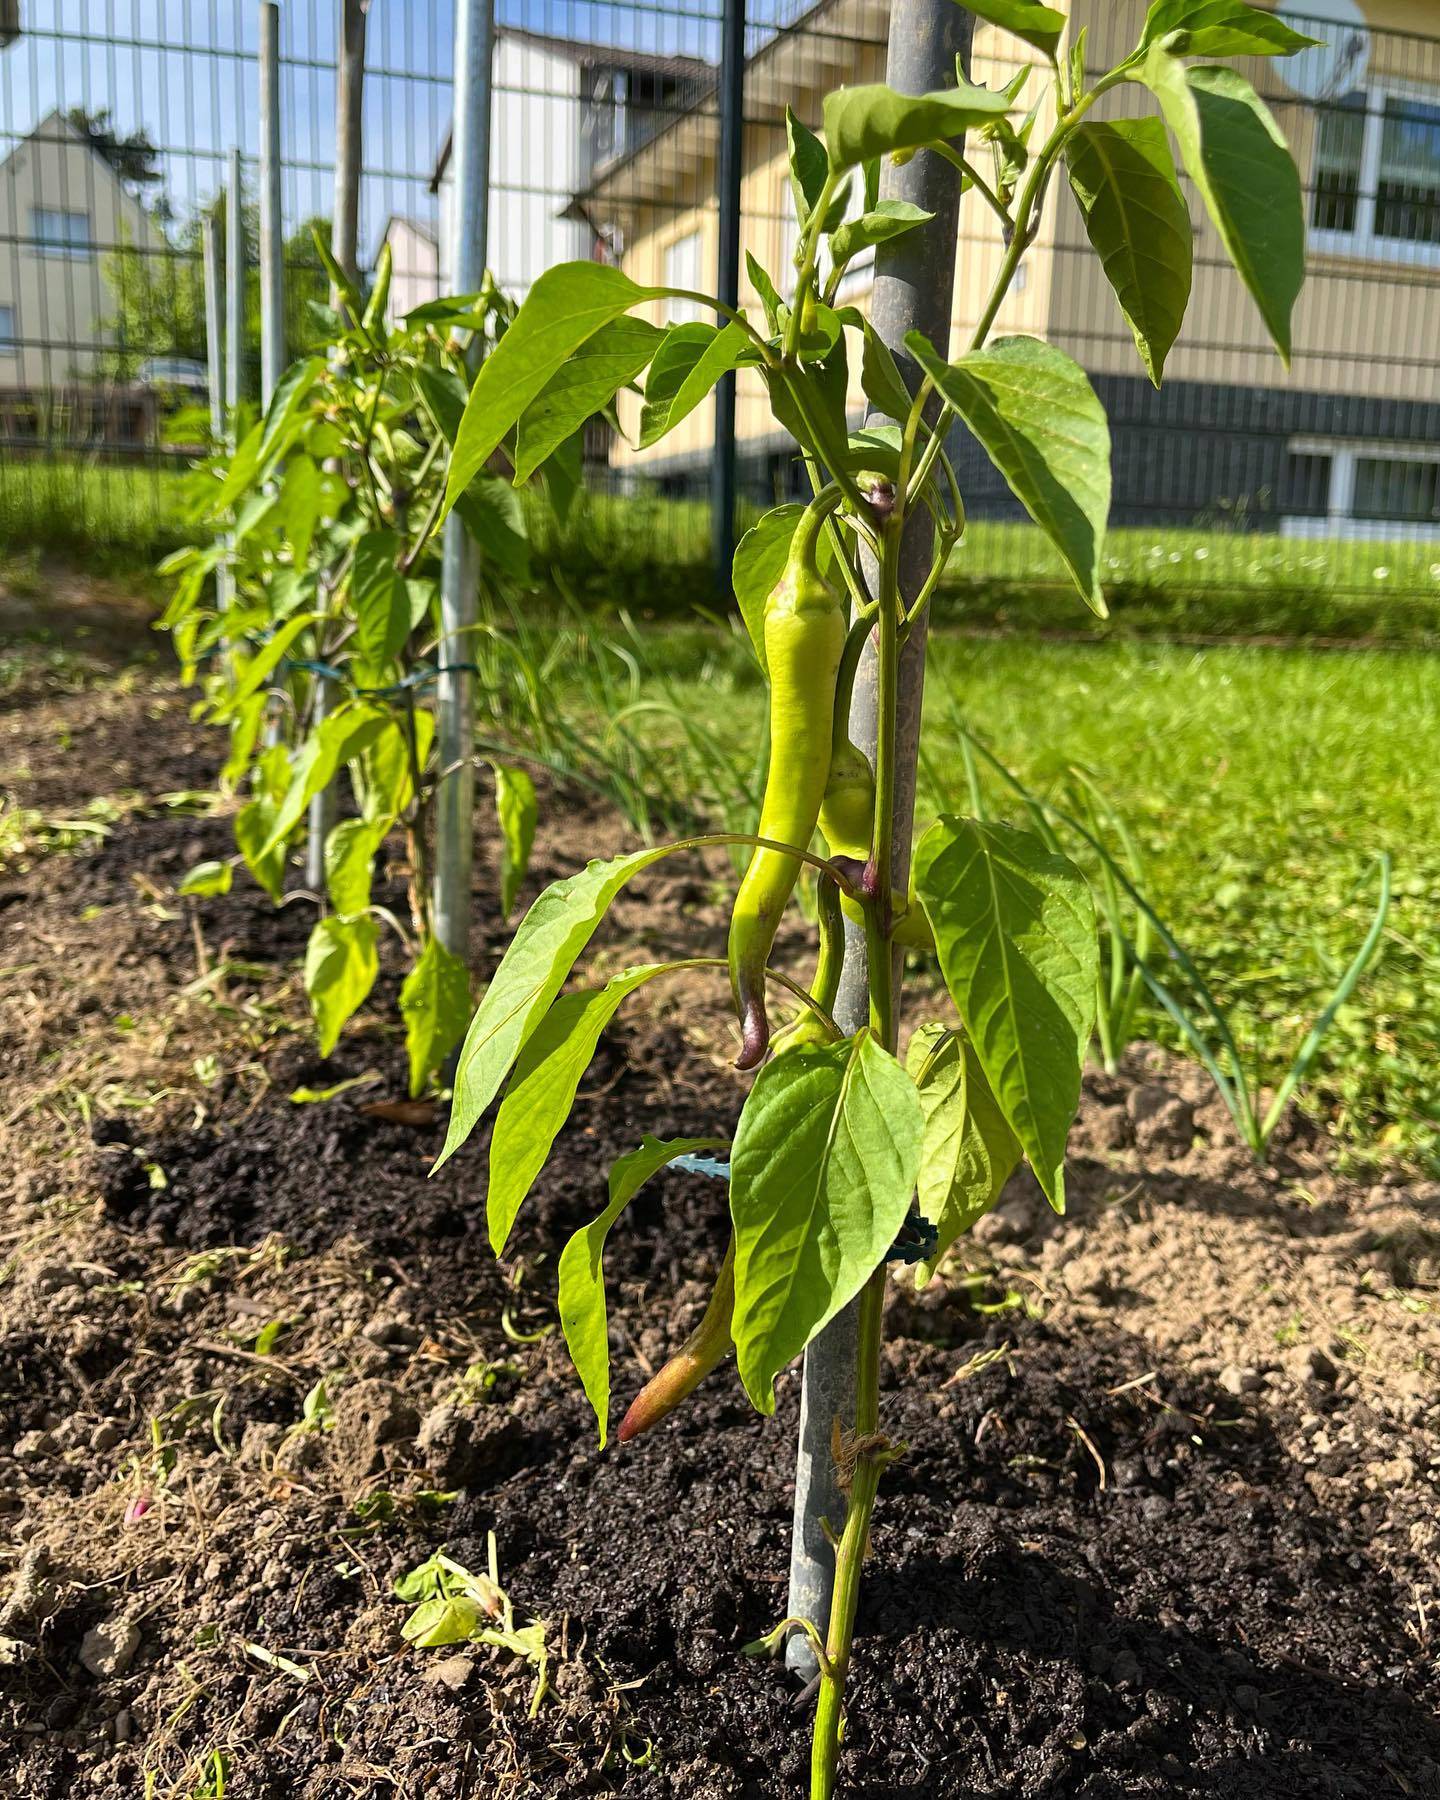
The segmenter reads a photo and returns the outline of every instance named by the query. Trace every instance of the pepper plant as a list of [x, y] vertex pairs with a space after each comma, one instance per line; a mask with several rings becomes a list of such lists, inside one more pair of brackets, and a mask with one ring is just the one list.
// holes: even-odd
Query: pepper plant
[[[162, 565], [177, 583], [164, 619], [187, 677], [203, 682], [203, 715], [230, 728], [223, 785], [248, 794], [235, 819], [236, 857], [193, 870], [182, 887], [193, 894], [227, 891], [239, 861], [278, 903], [293, 848], [305, 833], [311, 800], [348, 771], [353, 806], [328, 832], [323, 845], [327, 909], [310, 934], [303, 974], [324, 1055], [377, 980], [380, 925], [388, 922], [404, 940], [412, 964], [401, 992], [412, 1093], [421, 1091], [463, 1034], [472, 1006], [467, 969], [433, 931], [429, 869], [439, 768], [435, 724], [440, 554], [432, 529], [443, 505], [450, 451], [473, 380], [468, 349], [499, 342], [515, 308], [488, 282], [481, 293], [423, 304], [394, 326], [385, 321], [391, 267], [387, 245], [366, 299], [316, 238], [339, 299], [339, 310], [310, 304], [319, 342], [281, 378], [265, 415], [195, 473], [197, 516], [215, 530], [213, 542], [184, 550]], [[459, 506], [492, 585], [528, 577], [524, 503], [498, 472], [471, 481]], [[496, 767], [496, 800], [506, 854], [499, 884], [506, 912], [523, 873], [535, 822], [534, 786], [522, 768]], [[404, 836], [409, 918], [403, 922], [374, 901], [373, 882], [383, 847], [396, 830]], [[558, 495], [578, 481], [578, 440], [550, 446], [545, 478]], [[214, 571], [227, 577], [226, 589], [206, 583]]]
[[[968, 83], [914, 97], [880, 85], [842, 88], [824, 100], [822, 136], [788, 117], [798, 243], [788, 301], [771, 272], [748, 260], [759, 316], [595, 264], [564, 264], [539, 279], [474, 384], [455, 446], [444, 505], [459, 504], [508, 432], [526, 439], [564, 430], [643, 376], [642, 445], [671, 431], [730, 370], [754, 369], [809, 470], [813, 499], [766, 514], [736, 553], [736, 595], [769, 685], [769, 780], [731, 917], [728, 956], [630, 967], [599, 986], [565, 986], [618, 890], [662, 858], [736, 837], [694, 837], [587, 864], [535, 900], [482, 999], [461, 1052], [444, 1162], [503, 1090], [491, 1137], [487, 1207], [491, 1244], [502, 1253], [603, 1031], [627, 996], [682, 969], [728, 972], [740, 1035], [739, 1069], [756, 1070], [727, 1156], [732, 1237], [712, 1305], [695, 1337], [629, 1409], [624, 1437], [667, 1413], [730, 1350], [756, 1410], [774, 1412], [776, 1378], [842, 1308], [859, 1299], [857, 1406], [832, 1439], [849, 1508], [837, 1531], [830, 1621], [784, 1620], [768, 1642], [805, 1630], [819, 1658], [811, 1795], [833, 1794], [860, 1576], [881, 1471], [901, 1452], [882, 1431], [878, 1394], [885, 1267], [898, 1246], [927, 1270], [990, 1205], [1022, 1156], [1054, 1208], [1063, 1209], [1065, 1147], [1095, 1016], [1099, 962], [1095, 906], [1078, 868], [1036, 834], [952, 812], [929, 824], [913, 847], [913, 884], [897, 879], [910, 847], [895, 842], [900, 657], [965, 529], [963, 498], [946, 443], [957, 422], [978, 442], [1063, 559], [1085, 604], [1103, 615], [1100, 569], [1110, 490], [1108, 422], [1086, 374], [1063, 350], [1031, 336], [991, 334], [1053, 184], [1064, 178], [1152, 379], [1158, 384], [1190, 295], [1193, 233], [1170, 142], [1283, 358], [1304, 266], [1299, 177], [1272, 117], [1242, 74], [1201, 57], [1289, 53], [1309, 40], [1241, 0], [1156, 0], [1133, 54], [1093, 80], [1063, 14], [1032, 0], [982, 0], [971, 11], [1019, 36], [1039, 57], [1001, 92]], [[969, 342], [955, 358], [917, 333], [893, 346], [838, 297], [846, 266], [864, 249], [928, 227], [931, 214], [881, 196], [882, 163], [925, 151], [944, 157], [996, 218], [1002, 240], [992, 287]], [[725, 1170], [724, 1143], [701, 1130], [685, 1141], [645, 1140], [610, 1169], [608, 1204], [559, 1257], [559, 1318], [605, 1442], [610, 1392], [603, 1257], [606, 1236], [643, 1180], [682, 1156]], [[897, 940], [930, 941], [959, 1023], [922, 1023], [902, 1062]], [[807, 862], [819, 875], [819, 940], [813, 981], [799, 986], [769, 966], [777, 926]], [[869, 1022], [843, 1035], [831, 1015], [846, 912], [864, 927], [870, 983]], [[880, 719], [873, 765], [849, 739], [850, 695], [861, 656], [874, 658]], [[657, 327], [636, 310], [673, 299], [702, 300], [719, 320]], [[930, 573], [912, 592], [901, 592], [901, 540], [913, 529], [927, 534]], [[1096, 102], [1120, 87], [1158, 102], [1159, 117], [1100, 119]], [[845, 405], [855, 355], [871, 423], [853, 430]], [[772, 1038], [770, 1009], [777, 986], [800, 1002], [799, 1018]]]

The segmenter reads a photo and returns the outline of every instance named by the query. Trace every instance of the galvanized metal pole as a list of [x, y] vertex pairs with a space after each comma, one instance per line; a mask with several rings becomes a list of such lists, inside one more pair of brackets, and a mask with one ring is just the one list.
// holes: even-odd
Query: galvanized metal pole
[[202, 267], [206, 328], [207, 382], [212, 437], [218, 445], [224, 434], [225, 422], [224, 366], [220, 257], [214, 213], [206, 212], [202, 218]]
[[[717, 298], [732, 308], [738, 304], [744, 128], [745, 0], [725, 0], [719, 85], [720, 109], [718, 172], [718, 212], [719, 240]], [[731, 372], [722, 377], [715, 392], [715, 424], [711, 476], [712, 541], [716, 592], [729, 592], [735, 541], [736, 473], [736, 376]]]
[[[362, 160], [362, 131], [365, 46], [368, 0], [342, 0], [342, 16], [337, 71], [336, 120], [336, 177], [330, 248], [348, 275], [358, 281], [358, 213]], [[337, 816], [335, 787], [327, 784], [309, 801], [306, 858], [306, 888], [321, 894], [325, 886], [324, 848]], [[315, 676], [313, 711], [316, 723], [326, 715], [333, 701], [332, 685], [324, 676]], [[332, 293], [332, 304], [339, 305], [339, 296]]]
[[[202, 216], [202, 267], [206, 331], [207, 382], [212, 440], [217, 447], [223, 442], [225, 434], [225, 392], [222, 284], [220, 250], [213, 210]], [[222, 565], [216, 572], [216, 595], [218, 608], [223, 612], [230, 603], [229, 567]]]
[[[437, 797], [434, 902], [435, 929], [441, 942], [453, 955], [468, 961], [471, 905], [474, 787], [473, 757], [475, 688], [472, 675], [461, 666], [475, 660], [479, 573], [476, 549], [458, 514], [452, 511], [444, 528], [441, 587], [440, 677], [437, 686], [437, 741], [442, 780]], [[494, 0], [456, 0], [452, 161], [454, 177], [449, 268], [456, 293], [472, 293], [482, 286], [487, 254]]]
[[[857, 1307], [852, 1304], [811, 1344], [805, 1353], [788, 1614], [813, 1620], [823, 1637], [828, 1626], [835, 1557], [822, 1522], [841, 1530], [846, 1506], [831, 1452], [832, 1422], [852, 1423], [856, 1410]], [[918, 372], [903, 345], [907, 331], [921, 330], [943, 353], [949, 342], [958, 231], [959, 187], [952, 165], [923, 151], [900, 167], [884, 164], [881, 195], [910, 202], [936, 215], [931, 225], [879, 246], [870, 316], [879, 336], [891, 348], [912, 391], [918, 386]], [[894, 0], [890, 18], [886, 82], [898, 91], [923, 94], [952, 82], [958, 54], [968, 68], [972, 21], [952, 0]], [[899, 672], [897, 775], [894, 808], [895, 881], [903, 890], [908, 879], [924, 672], [925, 620], [921, 619], [907, 641]], [[869, 987], [864, 935], [847, 923], [845, 961], [834, 1017], [844, 1032], [854, 1032], [869, 1019]], [[859, 667], [850, 717], [851, 739], [874, 761], [878, 723], [878, 674], [872, 641]], [[907, 599], [918, 593], [928, 571], [932, 548], [928, 520], [922, 509], [912, 520], [901, 547], [900, 592]], [[809, 1640], [796, 1632], [787, 1643], [787, 1663], [809, 1678], [817, 1668]]]
[[232, 449], [238, 437], [237, 413], [245, 388], [244, 362], [246, 277], [243, 217], [243, 184], [241, 154], [238, 146], [232, 146], [229, 155], [229, 176], [226, 194], [226, 337], [225, 341], [226, 401], [229, 435]]
[[286, 364], [283, 251], [280, 66], [280, 9], [275, 0], [261, 0], [259, 22], [260, 193], [259, 198], [261, 326], [261, 408], [267, 410]]
[[368, 0], [343, 0], [337, 72], [336, 119], [336, 174], [331, 246], [336, 259], [353, 280], [358, 276], [358, 209], [362, 153], [363, 94]]

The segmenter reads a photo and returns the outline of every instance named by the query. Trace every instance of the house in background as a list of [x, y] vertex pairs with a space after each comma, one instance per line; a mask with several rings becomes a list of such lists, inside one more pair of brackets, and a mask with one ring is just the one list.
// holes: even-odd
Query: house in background
[[[1112, 418], [1116, 523], [1232, 522], [1307, 535], [1440, 536], [1440, 75], [1434, 0], [1364, 0], [1364, 22], [1327, 62], [1259, 59], [1240, 65], [1273, 110], [1301, 168], [1310, 237], [1309, 275], [1296, 312], [1293, 370], [1281, 366], [1198, 198], [1190, 194], [1196, 271], [1185, 327], [1158, 392], [1151, 387], [1064, 180], [1051, 182], [1041, 226], [994, 330], [1033, 333], [1061, 345], [1088, 370]], [[820, 0], [793, 29], [763, 44], [748, 61], [742, 240], [785, 291], [796, 238], [783, 121], [784, 102], [818, 128], [824, 93], [839, 85], [882, 80], [889, 10], [884, 0]], [[640, 284], [710, 287], [717, 262], [715, 100], [711, 91], [622, 156], [597, 167], [575, 203]], [[675, 492], [703, 490], [713, 431], [713, 403], [706, 403], [661, 443], [641, 451], [616, 438], [610, 462], [622, 485], [645, 479]], [[736, 418], [742, 469], [758, 498], [795, 481], [793, 446], [774, 426], [754, 372], [740, 371]], [[975, 192], [963, 200], [951, 343], [968, 341], [1002, 254], [991, 214]], [[1070, 30], [1087, 27], [1087, 61], [1094, 70], [1113, 66], [1139, 41], [1146, 0], [1076, 0]], [[973, 515], [1018, 516], [1018, 509], [980, 449], [958, 427], [953, 451]], [[1025, 46], [993, 26], [976, 24], [973, 79], [998, 88], [1021, 66]], [[1141, 111], [1146, 98], [1126, 83], [1096, 106], [1097, 117]], [[846, 278], [843, 299], [867, 310], [872, 271], [862, 265]], [[694, 316], [686, 303], [653, 304], [655, 322]], [[865, 409], [853, 355], [850, 415], [857, 424]], [[742, 275], [740, 302], [758, 316], [760, 298]], [[1326, 3], [1291, 8], [1299, 28]], [[633, 429], [638, 408], [622, 395], [621, 421]]]
[[440, 254], [438, 240], [432, 227], [410, 216], [392, 213], [385, 224], [376, 253], [377, 263], [381, 248], [389, 244], [392, 258], [392, 279], [386, 310], [387, 320], [393, 325], [414, 308], [440, 296]]
[[90, 140], [57, 110], [47, 116], [0, 161], [0, 342], [0, 440], [22, 444], [37, 437], [78, 442], [140, 442], [146, 436], [148, 409], [144, 391], [104, 381], [104, 354], [114, 341], [104, 322], [114, 305], [102, 273], [105, 254], [128, 244], [162, 256], [168, 248], [152, 220]]
[[[688, 111], [702, 92], [715, 85], [715, 67], [701, 59], [594, 44], [501, 25], [495, 31], [492, 101], [491, 191], [488, 230], [488, 263], [502, 289], [519, 300], [544, 270], [559, 262], [593, 258], [601, 248], [613, 249], [577, 197], [590, 186], [598, 172], [622, 158]], [[447, 133], [430, 186], [439, 196], [440, 288], [453, 288], [446, 262], [453, 197], [450, 138]]]

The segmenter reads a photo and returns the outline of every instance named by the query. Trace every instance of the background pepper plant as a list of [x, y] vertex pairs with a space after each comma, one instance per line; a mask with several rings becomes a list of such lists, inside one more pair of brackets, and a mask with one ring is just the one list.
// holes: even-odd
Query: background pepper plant
[[[164, 619], [188, 677], [203, 680], [205, 716], [229, 726], [231, 748], [222, 783], [248, 796], [235, 817], [236, 859], [192, 870], [183, 892], [225, 892], [240, 861], [278, 903], [293, 849], [306, 833], [311, 800], [348, 772], [351, 804], [323, 842], [326, 911], [312, 930], [303, 970], [322, 1053], [327, 1054], [377, 978], [379, 929], [388, 922], [404, 939], [412, 964], [401, 992], [412, 1093], [420, 1091], [458, 1041], [473, 1010], [467, 969], [432, 930], [430, 869], [435, 793], [440, 780], [433, 704], [438, 665], [439, 547], [432, 530], [443, 503], [450, 450], [468, 398], [476, 337], [486, 349], [499, 341], [515, 309], [490, 283], [480, 293], [423, 304], [394, 327], [385, 321], [391, 274], [387, 245], [368, 299], [356, 289], [316, 237], [341, 304], [337, 311], [310, 303], [319, 341], [280, 381], [265, 415], [201, 466], [195, 477], [197, 515], [215, 529], [214, 542], [180, 552], [164, 566], [177, 583]], [[523, 502], [502, 473], [472, 479], [458, 509], [479, 545], [488, 586], [527, 579], [529, 554]], [[523, 768], [496, 766], [496, 800], [506, 853], [499, 884], [505, 912], [524, 872], [535, 823], [535, 789]], [[404, 838], [409, 920], [377, 906], [372, 889], [383, 847], [397, 830]], [[561, 505], [579, 482], [579, 441], [548, 444], [543, 481]]]
[[[770, 772], [751, 858], [735, 900], [726, 961], [741, 1032], [740, 1068], [760, 1070], [748, 1093], [728, 1159], [732, 1237], [714, 1302], [694, 1339], [626, 1416], [627, 1437], [680, 1400], [732, 1344], [745, 1391], [762, 1414], [773, 1411], [775, 1378], [843, 1307], [859, 1297], [857, 1404], [853, 1419], [835, 1421], [834, 1451], [849, 1501], [838, 1544], [828, 1633], [809, 1620], [785, 1620], [768, 1641], [810, 1633], [821, 1667], [813, 1749], [812, 1795], [835, 1791], [841, 1712], [862, 1563], [880, 1474], [899, 1451], [879, 1428], [878, 1378], [885, 1263], [903, 1232], [929, 1267], [993, 1202], [1022, 1156], [1057, 1210], [1063, 1208], [1066, 1140], [1093, 1024], [1099, 971], [1095, 906], [1080, 871], [1038, 835], [962, 814], [942, 814], [913, 846], [914, 887], [895, 881], [899, 659], [956, 544], [966, 517], [945, 437], [958, 420], [1055, 544], [1084, 602], [1104, 614], [1099, 571], [1110, 495], [1110, 440], [1104, 412], [1086, 376], [1061, 349], [1029, 336], [991, 337], [1018, 265], [1034, 236], [1051, 183], [1064, 178], [1129, 326], [1146, 370], [1157, 384], [1180, 327], [1191, 286], [1192, 227], [1171, 140], [1198, 196], [1283, 358], [1304, 268], [1299, 177], [1274, 121], [1247, 80], [1212, 56], [1287, 54], [1309, 41], [1240, 0], [1158, 0], [1123, 64], [1087, 83], [1082, 38], [1067, 46], [1063, 14], [1030, 0], [985, 0], [972, 10], [1013, 32], [1040, 56], [1000, 93], [969, 85], [912, 97], [881, 86], [842, 88], [824, 101], [822, 136], [789, 119], [792, 186], [799, 225], [792, 298], [751, 258], [763, 317], [752, 318], [705, 296], [637, 285], [621, 269], [567, 264], [542, 276], [473, 385], [449, 470], [445, 507], [460, 503], [511, 432], [519, 443], [570, 429], [643, 373], [642, 442], [654, 441], [684, 418], [728, 371], [755, 369], [777, 420], [795, 439], [814, 488], [812, 501], [764, 516], [735, 557], [736, 596], [770, 686]], [[500, 1250], [567, 1114], [600, 1034], [627, 996], [674, 971], [721, 964], [719, 958], [640, 966], [598, 985], [561, 991], [620, 887], [667, 854], [734, 839], [696, 838], [595, 862], [543, 892], [523, 920], [468, 1030], [443, 1161], [504, 1089], [490, 1142], [488, 1223]], [[971, 342], [954, 357], [911, 333], [899, 358], [855, 309], [834, 304], [847, 262], [870, 246], [925, 228], [932, 215], [881, 196], [883, 160], [932, 150], [950, 161], [995, 217], [1005, 248]], [[609, 1424], [604, 1239], [637, 1187], [680, 1155], [715, 1157], [714, 1140], [645, 1141], [611, 1169], [609, 1203], [564, 1249], [558, 1266], [560, 1319], [604, 1440]], [[768, 1003], [780, 978], [767, 965], [776, 927], [806, 861], [820, 876], [820, 946], [799, 1022], [772, 1042]], [[901, 1062], [897, 938], [931, 941], [959, 1024], [922, 1024]], [[863, 920], [870, 980], [869, 1022], [842, 1036], [831, 1016], [841, 919]], [[848, 738], [849, 695], [861, 655], [874, 654], [880, 726], [873, 769]], [[718, 323], [657, 327], [634, 310], [672, 298], [704, 298]], [[912, 522], [929, 535], [929, 576], [902, 593], [899, 546]], [[1097, 100], [1123, 86], [1158, 103], [1158, 117], [1096, 119]], [[855, 432], [845, 412], [856, 354], [872, 425]]]

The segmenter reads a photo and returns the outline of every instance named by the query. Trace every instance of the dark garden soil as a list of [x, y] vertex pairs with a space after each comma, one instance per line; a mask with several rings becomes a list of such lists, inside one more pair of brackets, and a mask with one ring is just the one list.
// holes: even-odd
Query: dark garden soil
[[[201, 1796], [279, 1800], [363, 1796], [802, 1796], [810, 1706], [781, 1666], [741, 1653], [783, 1613], [797, 1379], [782, 1380], [777, 1418], [760, 1421], [724, 1370], [654, 1437], [603, 1452], [554, 1327], [554, 1261], [566, 1234], [596, 1212], [610, 1160], [642, 1135], [724, 1131], [739, 1107], [729, 1028], [712, 989], [675, 992], [609, 1034], [503, 1264], [484, 1242], [485, 1134], [429, 1180], [443, 1123], [406, 1114], [393, 1010], [398, 963], [328, 1063], [310, 1047], [294, 967], [314, 914], [304, 898], [276, 912], [249, 885], [196, 905], [173, 892], [186, 867], [228, 849], [229, 819], [200, 808], [216, 748], [175, 691], [147, 676], [70, 688], [44, 679], [0, 720], [0, 781], [18, 807], [75, 814], [95, 795], [116, 799], [105, 840], [63, 854], [21, 850], [0, 886], [0, 1796]], [[909, 1448], [884, 1481], [861, 1607], [843, 1764], [846, 1795], [1109, 1800], [1113, 1796], [1440, 1796], [1440, 1315], [1440, 1187], [1395, 1176], [1368, 1188], [1338, 1178], [1315, 1127], [1296, 1125], [1273, 1173], [1253, 1169], [1193, 1070], [1150, 1052], [1117, 1078], [1091, 1077], [1072, 1145], [1072, 1213], [1051, 1221], [1022, 1175], [943, 1281], [891, 1291], [883, 1428]], [[616, 1401], [621, 1405], [699, 1316], [724, 1238], [721, 1185], [671, 1171], [640, 1193], [607, 1248]], [[543, 1620], [547, 1679], [511, 1649], [406, 1647], [393, 1582], [436, 1550], [482, 1572], [492, 1535], [498, 1576], [520, 1626]], [[663, 868], [620, 904], [600, 953], [615, 962], [720, 939], [711, 870]], [[612, 819], [551, 792], [528, 892], [620, 836]], [[499, 943], [488, 827], [476, 854], [479, 931]], [[297, 1105], [289, 1094], [358, 1079], [331, 1100]]]

